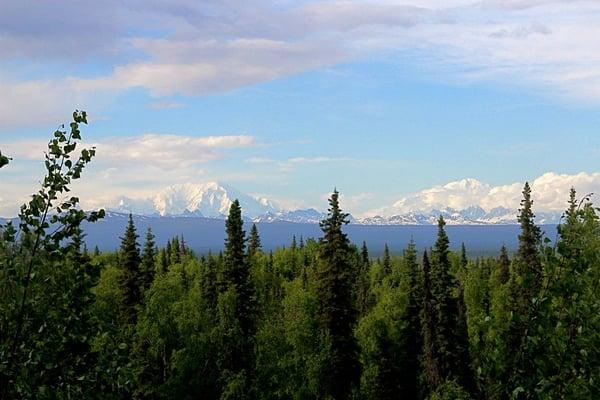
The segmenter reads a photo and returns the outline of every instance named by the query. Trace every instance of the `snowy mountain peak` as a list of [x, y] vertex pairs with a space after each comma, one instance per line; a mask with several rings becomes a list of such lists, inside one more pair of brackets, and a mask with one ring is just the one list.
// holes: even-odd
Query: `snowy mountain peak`
[[111, 210], [119, 212], [128, 212], [143, 215], [151, 215], [172, 216], [176, 215], [199, 216], [211, 218], [220, 218], [226, 216], [233, 201], [238, 198], [245, 216], [254, 218], [267, 213], [274, 213], [280, 210], [266, 198], [255, 198], [239, 191], [228, 185], [213, 181], [201, 183], [190, 183], [171, 185], [158, 192], [154, 197], [143, 199], [132, 199], [125, 197], [120, 197], [112, 207], [107, 207]]

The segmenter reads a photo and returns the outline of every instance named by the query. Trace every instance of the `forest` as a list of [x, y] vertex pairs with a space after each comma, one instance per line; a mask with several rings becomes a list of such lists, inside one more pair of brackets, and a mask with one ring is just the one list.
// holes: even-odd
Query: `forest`
[[[336, 190], [330, 196], [327, 218], [321, 222], [321, 238], [294, 237], [286, 247], [264, 252], [256, 226], [244, 224], [240, 202], [233, 201], [226, 222], [226, 239], [222, 253], [197, 254], [187, 247], [184, 237], [173, 237], [165, 247], [157, 247], [151, 230], [139, 233], [132, 219], [123, 228], [120, 250], [109, 253], [87, 248], [82, 224], [102, 219], [104, 210], [85, 212], [78, 207], [79, 200], [69, 190], [95, 156], [95, 148], [81, 149], [81, 126], [87, 123], [87, 113], [76, 111], [68, 128], [56, 130], [49, 143], [44, 162], [46, 171], [39, 190], [21, 207], [17, 222], [0, 227], [0, 399], [456, 399], [600, 399], [600, 211], [585, 197], [571, 190], [555, 240], [549, 240], [535, 223], [531, 188], [525, 183], [519, 214], [520, 231], [518, 248], [513, 254], [498, 242], [499, 257], [469, 258], [468, 243], [453, 252], [443, 218], [439, 218], [437, 240], [432, 248], [421, 251], [410, 241], [403, 250], [386, 248], [382, 257], [370, 257], [367, 243], [351, 243], [343, 231], [347, 220]], [[0, 168], [11, 163], [10, 155], [0, 155]]]

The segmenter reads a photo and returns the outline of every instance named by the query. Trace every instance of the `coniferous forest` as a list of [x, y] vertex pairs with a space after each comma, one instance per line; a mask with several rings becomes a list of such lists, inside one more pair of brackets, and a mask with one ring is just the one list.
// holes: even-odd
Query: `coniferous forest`
[[[152, 231], [139, 232], [131, 219], [123, 231], [118, 252], [101, 252], [86, 247], [82, 224], [103, 218], [104, 211], [83, 212], [69, 190], [95, 156], [95, 148], [80, 149], [80, 126], [87, 123], [86, 112], [75, 112], [69, 128], [55, 132], [48, 146], [41, 187], [21, 209], [17, 222], [2, 225], [0, 243], [0, 399], [527, 399], [600, 399], [600, 224], [598, 208], [573, 190], [566, 200], [563, 220], [548, 241], [534, 222], [530, 185], [525, 185], [519, 211], [520, 234], [518, 250], [512, 254], [498, 242], [498, 257], [469, 258], [469, 243], [452, 252], [441, 216], [435, 246], [422, 252], [413, 241], [403, 249], [387, 248], [379, 259], [369, 255], [368, 243], [351, 243], [343, 232], [347, 220], [336, 190], [330, 195], [327, 218], [321, 222], [322, 236], [317, 238], [294, 237], [288, 246], [269, 253], [262, 250], [259, 230], [243, 221], [240, 203], [232, 203], [226, 223], [227, 238], [221, 253], [196, 254], [188, 248], [183, 237], [173, 237], [165, 247], [157, 247]], [[12, 162], [6, 155], [0, 155], [0, 167]]]

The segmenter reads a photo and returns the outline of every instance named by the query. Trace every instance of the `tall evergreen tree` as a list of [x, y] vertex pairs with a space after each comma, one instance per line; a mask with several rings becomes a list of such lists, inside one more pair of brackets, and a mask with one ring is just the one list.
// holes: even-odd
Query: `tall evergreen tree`
[[293, 236], [290, 248], [291, 248], [293, 252], [294, 251], [296, 250], [297, 246], [296, 236], [294, 234]]
[[505, 369], [508, 373], [508, 380], [505, 384], [509, 397], [512, 389], [526, 385], [524, 381], [531, 378], [536, 367], [532, 355], [538, 350], [535, 343], [529, 340], [536, 323], [540, 303], [535, 301], [541, 288], [542, 272], [542, 265], [539, 250], [541, 243], [541, 231], [534, 221], [535, 216], [532, 210], [531, 190], [529, 184], [526, 182], [522, 193], [523, 197], [519, 211], [518, 220], [520, 225], [519, 244], [512, 266], [509, 290], [511, 301], [511, 317], [507, 334], [505, 338], [505, 346], [512, 351], [508, 355]]
[[442, 377], [447, 378], [453, 371], [453, 360], [454, 344], [452, 338], [455, 325], [456, 314], [455, 303], [452, 294], [455, 285], [454, 280], [450, 273], [449, 246], [449, 240], [444, 228], [446, 223], [441, 215], [438, 221], [438, 234], [433, 251], [433, 258], [431, 266], [431, 289], [435, 314], [435, 334], [434, 339], [436, 348], [440, 358], [438, 363]]
[[328, 217], [320, 223], [324, 236], [320, 240], [319, 258], [316, 287], [318, 292], [317, 321], [330, 339], [330, 350], [323, 374], [325, 396], [329, 395], [336, 399], [344, 399], [349, 398], [352, 388], [358, 380], [360, 370], [358, 361], [357, 346], [353, 332], [356, 321], [356, 314], [352, 300], [352, 286], [354, 279], [350, 274], [352, 268], [349, 262], [349, 256], [350, 246], [348, 238], [341, 228], [348, 222], [346, 213], [342, 212], [339, 205], [339, 193], [335, 189], [329, 201]]
[[434, 257], [431, 272], [431, 289], [435, 313], [435, 332], [434, 341], [439, 358], [438, 363], [442, 377], [446, 379], [456, 379], [463, 387], [471, 384], [470, 367], [470, 361], [468, 355], [468, 340], [466, 336], [466, 329], [462, 329], [466, 323], [464, 309], [462, 315], [459, 309], [460, 300], [454, 295], [456, 291], [460, 297], [460, 287], [457, 287], [456, 280], [450, 273], [451, 265], [449, 258], [449, 240], [445, 230], [445, 221], [441, 215], [438, 221], [438, 233], [433, 252]]
[[370, 290], [370, 274], [371, 264], [368, 249], [365, 241], [363, 241], [361, 252], [360, 266], [357, 278], [357, 282], [356, 284], [358, 311], [360, 315], [364, 315], [368, 312], [372, 305], [373, 301]]
[[180, 244], [180, 253], [182, 257], [188, 254], [188, 248], [185, 240], [183, 235], [181, 235]]
[[136, 321], [137, 308], [141, 300], [141, 287], [143, 280], [140, 269], [141, 259], [139, 245], [137, 241], [138, 237], [131, 213], [130, 213], [127, 227], [123, 236], [121, 239], [120, 256], [119, 258], [121, 270], [121, 289], [123, 293], [127, 318], [128, 322], [132, 323]]
[[155, 237], [152, 232], [150, 226], [147, 230], [146, 235], [145, 242], [142, 254], [141, 263], [140, 267], [141, 271], [140, 272], [142, 276], [143, 288], [145, 290], [149, 288], [153, 281], [156, 268], [156, 253], [157, 253], [155, 241]]
[[255, 332], [255, 292], [250, 275], [250, 267], [245, 252], [245, 233], [243, 229], [242, 211], [237, 198], [231, 205], [229, 214], [225, 224], [227, 237], [225, 243], [225, 251], [223, 255], [223, 264], [222, 277], [224, 285], [223, 289], [227, 291], [234, 297], [232, 315], [240, 329], [241, 338], [237, 338], [235, 348], [231, 350], [231, 359], [227, 368], [235, 372], [251, 373], [252, 347], [252, 338]]
[[181, 262], [182, 258], [182, 254], [181, 249], [179, 238], [176, 236], [172, 238], [170, 249], [171, 247], [171, 255], [170, 259], [173, 264], [177, 264]]
[[456, 325], [454, 333], [455, 348], [454, 352], [456, 365], [455, 363], [456, 372], [455, 375], [459, 381], [469, 392], [473, 393], [475, 389], [475, 385], [473, 373], [471, 369], [471, 361], [469, 345], [469, 341], [467, 319], [467, 308], [465, 302], [464, 286], [468, 272], [467, 268], [469, 264], [465, 245], [462, 243], [461, 247], [460, 268], [459, 272], [460, 278], [457, 282], [456, 309]]
[[158, 256], [159, 262], [158, 260], [160, 274], [161, 273], [166, 273], [169, 265], [167, 257], [167, 252], [165, 248], [163, 248], [159, 250]]
[[392, 270], [392, 263], [389, 248], [387, 243], [385, 243], [384, 248], [383, 260], [381, 265], [380, 278], [380, 282], [391, 274]]
[[436, 388], [443, 382], [440, 368], [440, 358], [436, 342], [436, 325], [435, 302], [432, 290], [432, 283], [431, 268], [427, 251], [425, 251], [422, 258], [423, 270], [423, 307], [421, 313], [422, 338], [423, 344], [423, 364], [426, 383], [432, 388]]
[[500, 285], [504, 285], [509, 281], [510, 277], [510, 261], [507, 249], [505, 245], [503, 245], [500, 251], [500, 255], [497, 261], [496, 283]]
[[464, 272], [466, 269], [468, 265], [468, 261], [466, 249], [464, 242], [462, 242], [461, 245], [460, 264], [461, 271]]
[[250, 233], [248, 244], [247, 252], [249, 257], [253, 257], [256, 253], [260, 251], [262, 247], [260, 238], [256, 224], [253, 223]]
[[168, 240], [167, 243], [165, 250], [165, 255], [166, 265], [169, 266], [172, 264], [172, 253], [171, 240]]
[[541, 242], [541, 229], [534, 223], [535, 216], [532, 209], [533, 201], [531, 198], [531, 189], [528, 183], [526, 182], [522, 193], [523, 197], [518, 217], [518, 221], [520, 225], [519, 244], [515, 260], [515, 273], [522, 287], [527, 291], [535, 291], [541, 283], [541, 263], [539, 249]]
[[404, 253], [405, 272], [407, 276], [406, 280], [408, 293], [408, 303], [404, 319], [406, 324], [405, 336], [406, 340], [405, 346], [406, 350], [406, 368], [404, 376], [401, 379], [404, 390], [403, 397], [410, 399], [419, 399], [419, 375], [420, 367], [419, 365], [422, 352], [422, 340], [421, 335], [422, 329], [420, 315], [419, 315], [423, 300], [422, 287], [415, 242], [411, 239]]

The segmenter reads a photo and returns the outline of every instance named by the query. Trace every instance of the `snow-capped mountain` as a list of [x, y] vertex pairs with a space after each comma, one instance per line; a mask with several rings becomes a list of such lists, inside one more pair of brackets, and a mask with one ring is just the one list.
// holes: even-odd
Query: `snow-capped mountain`
[[[440, 210], [434, 209], [424, 212], [411, 212], [384, 217], [379, 215], [362, 219], [360, 223], [370, 225], [429, 225], [436, 224], [440, 215], [442, 215], [448, 225], [497, 225], [518, 224], [517, 220], [518, 210], [501, 207], [497, 207], [487, 211], [479, 206], [471, 206], [461, 210], [457, 210], [448, 207]], [[536, 222], [539, 224], [557, 224], [560, 220], [562, 213], [558, 212], [540, 212], [536, 213]]]
[[270, 213], [279, 213], [279, 208], [265, 198], [256, 198], [241, 192], [230, 186], [219, 182], [205, 182], [207, 183], [193, 184], [189, 183], [169, 186], [157, 193], [154, 197], [145, 199], [133, 199], [125, 197], [118, 198], [113, 204], [108, 206], [107, 210], [123, 213], [131, 213], [139, 215], [184, 216], [197, 216], [211, 218], [222, 218], [227, 215], [232, 202], [237, 198], [240, 202], [244, 216], [254, 218]]
[[253, 219], [254, 222], [285, 222], [308, 223], [318, 223], [326, 217], [326, 214], [319, 211], [313, 208], [308, 209], [288, 211], [270, 212]]
[[[142, 216], [225, 218], [234, 199], [239, 199], [244, 217], [255, 222], [287, 222], [317, 224], [327, 216], [324, 212], [311, 208], [307, 209], [287, 210], [279, 207], [267, 199], [252, 196], [239, 191], [229, 185], [217, 182], [172, 185], [161, 190], [153, 197], [142, 199], [120, 197], [106, 207], [108, 211], [124, 214], [130, 213]], [[504, 225], [517, 223], [517, 209], [498, 206], [487, 208], [477, 203], [486, 204], [486, 193], [490, 191], [490, 186], [472, 179], [467, 179], [437, 187], [413, 194], [399, 200], [390, 207], [381, 210], [381, 214], [376, 213], [358, 220], [349, 215], [350, 222], [367, 225], [435, 225], [441, 214], [449, 225]], [[538, 224], [556, 224], [560, 220], [561, 212], [536, 212]], [[444, 206], [444, 200], [460, 206], [456, 207]], [[468, 196], [458, 196], [466, 192]], [[470, 201], [473, 205], [467, 205], [466, 201]]]

